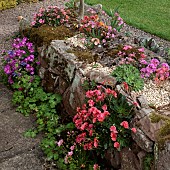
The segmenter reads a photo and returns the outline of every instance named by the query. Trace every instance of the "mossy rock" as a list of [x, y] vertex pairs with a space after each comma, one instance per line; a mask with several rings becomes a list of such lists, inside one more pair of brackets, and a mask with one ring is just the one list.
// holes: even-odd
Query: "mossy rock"
[[23, 31], [24, 35], [25, 36], [29, 38], [30, 40], [31, 41], [37, 45], [35, 46], [41, 47], [39, 46], [48, 45], [50, 44], [52, 40], [63, 40], [70, 37], [74, 36], [75, 32], [72, 31], [65, 26], [63, 25], [57, 27], [53, 27], [48, 25], [43, 25], [37, 28], [33, 27], [32, 28], [28, 28]]
[[165, 121], [165, 125], [160, 128], [156, 135], [156, 141], [157, 139], [159, 149], [163, 149], [164, 147], [164, 145], [166, 141], [170, 141], [170, 117], [163, 115], [155, 113], [152, 113], [150, 116], [151, 121], [152, 123], [156, 123], [160, 121], [161, 120]]
[[79, 48], [75, 48], [71, 50], [66, 51], [69, 53], [72, 53], [77, 57], [79, 61], [85, 61], [90, 64], [90, 63], [95, 62], [97, 61], [98, 57], [98, 55], [93, 55], [91, 51], [90, 50], [86, 50]]

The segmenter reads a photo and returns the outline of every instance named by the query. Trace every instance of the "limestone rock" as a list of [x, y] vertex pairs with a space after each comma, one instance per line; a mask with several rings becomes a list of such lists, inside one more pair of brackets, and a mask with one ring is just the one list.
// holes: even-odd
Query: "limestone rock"
[[152, 123], [150, 116], [152, 114], [148, 114], [148, 115], [144, 117], [139, 120], [138, 125], [139, 125], [141, 130], [145, 133], [147, 137], [149, 137], [152, 141], [156, 141], [156, 134], [161, 127], [165, 124], [165, 121], [161, 120], [158, 122]]
[[85, 92], [82, 86], [81, 76], [77, 71], [74, 78], [74, 79], [72, 83], [67, 89], [64, 93], [63, 96], [63, 104], [66, 111], [69, 115], [75, 115], [76, 113], [76, 111], [77, 107], [81, 107], [83, 105], [85, 97]]
[[140, 170], [139, 162], [135, 154], [128, 148], [124, 148], [123, 150], [122, 148], [121, 155], [121, 170]]
[[147, 100], [145, 97], [146, 96], [140, 95], [141, 96], [137, 97], [137, 101], [138, 100], [141, 107], [144, 108], [149, 108]]
[[143, 117], [147, 116], [154, 111], [153, 109], [149, 108], [141, 108], [140, 110], [136, 112], [136, 116], [138, 119], [145, 118]]
[[117, 150], [110, 150], [108, 149], [105, 154], [105, 157], [107, 161], [111, 164], [111, 166], [117, 169], [120, 167], [120, 161], [121, 163], [120, 154]]
[[154, 154], [156, 155], [155, 168], [157, 170], [170, 170], [170, 141], [166, 141], [164, 147], [164, 149], [163, 150], [159, 149], [155, 149], [155, 153]]
[[153, 150], [153, 142], [139, 129], [138, 128], [136, 133], [132, 133], [132, 137], [133, 139], [137, 144], [139, 146], [144, 150], [147, 152], [152, 152]]

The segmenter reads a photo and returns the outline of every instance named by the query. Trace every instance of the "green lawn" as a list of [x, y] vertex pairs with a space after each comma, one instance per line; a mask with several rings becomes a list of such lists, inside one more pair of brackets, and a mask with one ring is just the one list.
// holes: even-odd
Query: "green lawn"
[[99, 3], [103, 5], [103, 9], [109, 13], [110, 9], [114, 9], [119, 6], [119, 12], [121, 16], [127, 24], [131, 25], [138, 28], [150, 33], [158, 36], [162, 38], [170, 41], [170, 0], [85, 0], [86, 3], [90, 4], [90, 5]]

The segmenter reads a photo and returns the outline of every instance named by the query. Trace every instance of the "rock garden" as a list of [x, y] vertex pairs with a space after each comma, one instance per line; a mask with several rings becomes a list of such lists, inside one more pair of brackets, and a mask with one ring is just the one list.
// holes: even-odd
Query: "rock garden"
[[19, 23], [19, 34], [14, 38], [11, 50], [3, 50], [1, 54], [2, 65], [3, 69], [1, 74], [4, 82], [13, 92], [12, 102], [16, 106], [16, 110], [26, 116], [32, 115], [36, 121], [35, 127], [25, 132], [23, 136], [35, 138], [40, 132], [43, 137], [40, 145], [48, 160], [52, 162], [55, 168], [61, 170], [77, 170], [81, 169], [92, 170], [151, 170], [155, 169], [160, 170], [169, 170], [170, 163], [170, 69], [167, 51], [163, 49], [159, 50], [159, 46], [154, 39], [141, 37], [135, 38], [124, 33], [124, 26], [126, 25], [116, 9], [111, 15], [107, 15], [100, 4], [92, 6], [86, 5], [83, 0], [77, 3], [71, 0], [65, 3], [65, 7], [51, 6], [47, 8], [40, 8], [38, 12], [33, 16], [32, 22], [21, 16], [18, 17]]

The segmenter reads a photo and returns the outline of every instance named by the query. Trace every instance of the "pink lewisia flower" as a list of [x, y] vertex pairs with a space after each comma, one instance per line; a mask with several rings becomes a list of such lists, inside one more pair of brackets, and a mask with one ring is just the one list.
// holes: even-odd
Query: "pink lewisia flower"
[[73, 155], [73, 151], [69, 151], [71, 152], [68, 152], [68, 156], [72, 156]]
[[144, 52], [144, 48], [139, 48], [138, 51], [140, 52]]
[[41, 19], [40, 18], [39, 23], [43, 24], [45, 21], [46, 20]]
[[75, 148], [75, 145], [74, 145], [70, 147], [70, 148], [72, 152]]
[[127, 83], [125, 82], [123, 82], [124, 89], [127, 91], [128, 91], [129, 87]]
[[114, 145], [115, 148], [119, 148], [120, 146], [119, 142], [115, 142]]
[[126, 129], [130, 128], [129, 127], [129, 125], [127, 121], [123, 121], [120, 125], [124, 127]]
[[136, 133], [137, 132], [136, 128], [131, 128], [132, 132]]
[[31, 23], [32, 27], [33, 26], [37, 23], [34, 21], [32, 22]]
[[58, 143], [57, 141], [57, 145], [60, 147], [63, 143], [64, 142], [62, 138], [61, 141], [60, 139]]
[[94, 91], [90, 90], [89, 89], [86, 93], [86, 97], [88, 98], [92, 98], [94, 95]]
[[98, 170], [99, 169], [99, 165], [98, 164], [94, 164], [93, 169], [94, 170]]
[[123, 51], [124, 50], [132, 49], [132, 46], [128, 45], [126, 45], [123, 47]]
[[94, 106], [95, 102], [92, 100], [88, 100], [88, 103], [90, 107]]
[[107, 109], [107, 105], [105, 103], [102, 107], [102, 108], [105, 112]]
[[117, 137], [117, 134], [113, 132], [112, 131], [110, 135], [112, 140], [112, 141], [116, 141]]
[[57, 15], [58, 20], [61, 16], [59, 15]]
[[115, 126], [111, 126], [110, 129], [111, 132], [118, 133]]
[[98, 140], [97, 138], [94, 138], [94, 147], [97, 148], [98, 146], [99, 141]]

